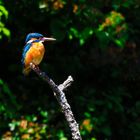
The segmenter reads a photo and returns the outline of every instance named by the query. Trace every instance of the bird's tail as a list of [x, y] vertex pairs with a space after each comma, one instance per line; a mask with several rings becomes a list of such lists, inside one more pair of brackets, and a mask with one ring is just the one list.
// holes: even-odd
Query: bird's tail
[[26, 77], [30, 72], [31, 71], [30, 67], [26, 67], [23, 69], [23, 73]]

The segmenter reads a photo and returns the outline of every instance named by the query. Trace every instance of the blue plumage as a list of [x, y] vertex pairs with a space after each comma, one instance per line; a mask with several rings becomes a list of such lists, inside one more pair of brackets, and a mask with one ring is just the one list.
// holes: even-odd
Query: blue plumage
[[26, 38], [25, 43], [26, 43], [28, 44], [25, 45], [23, 50], [22, 57], [21, 61], [24, 67], [24, 60], [26, 56], [26, 54], [32, 45], [33, 42], [38, 42], [41, 40], [35, 40], [31, 43], [28, 43], [27, 42], [33, 38], [37, 38], [35, 39], [39, 38], [42, 38], [44, 36], [42, 34], [38, 33], [29, 33]]
[[26, 43], [32, 38], [38, 38], [43, 37], [43, 35], [39, 33], [29, 33], [26, 38], [25, 43]]
[[22, 57], [21, 61], [24, 66], [24, 60], [27, 52], [30, 48], [32, 44], [30, 43], [29, 43], [25, 45], [23, 50]]
[[[52, 38], [44, 37], [42, 34], [38, 33], [29, 33], [27, 36], [25, 41], [26, 45], [25, 45], [23, 50], [22, 57], [21, 61], [23, 65], [23, 71], [24, 75], [28, 75], [31, 70], [30, 65], [31, 61], [33, 63], [35, 63], [35, 65], [39, 65], [43, 58], [45, 50], [43, 43], [45, 41], [53, 41], [56, 39]], [[41, 42], [39, 43], [36, 42]]]

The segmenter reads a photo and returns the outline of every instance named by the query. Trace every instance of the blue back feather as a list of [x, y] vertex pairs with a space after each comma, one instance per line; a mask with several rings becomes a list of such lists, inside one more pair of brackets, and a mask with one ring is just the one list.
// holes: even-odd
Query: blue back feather
[[21, 61], [24, 66], [24, 60], [27, 52], [30, 48], [32, 44], [33, 43], [29, 43], [25, 45], [23, 50], [22, 57]]

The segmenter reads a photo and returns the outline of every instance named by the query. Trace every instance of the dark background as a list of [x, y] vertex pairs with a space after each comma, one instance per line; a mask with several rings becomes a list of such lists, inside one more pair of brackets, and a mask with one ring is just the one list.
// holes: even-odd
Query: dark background
[[[0, 137], [5, 138], [37, 140], [41, 139], [64, 140], [71, 139], [71, 135], [67, 123], [53, 94], [48, 84], [41, 79], [33, 72], [27, 77], [22, 74], [22, 70], [21, 57], [26, 35], [31, 32], [38, 32], [48, 37], [55, 37], [58, 41], [51, 43], [49, 42], [45, 44], [46, 51], [44, 59], [40, 65], [40, 69], [45, 72], [58, 84], [62, 83], [70, 74], [74, 79], [74, 83], [66, 92], [67, 99], [71, 106], [76, 119], [79, 124], [82, 137], [87, 140], [116, 140], [140, 140], [140, 102], [139, 98], [140, 84], [140, 51], [139, 47], [140, 27], [140, 2], [137, 0], [95, 0], [91, 2], [90, 0], [75, 0], [71, 1], [61, 0], [24, 0], [16, 1], [12, 0], [0, 2], [0, 10], [1, 14], [0, 25], [0, 98]], [[9, 12], [7, 17], [5, 12]]]

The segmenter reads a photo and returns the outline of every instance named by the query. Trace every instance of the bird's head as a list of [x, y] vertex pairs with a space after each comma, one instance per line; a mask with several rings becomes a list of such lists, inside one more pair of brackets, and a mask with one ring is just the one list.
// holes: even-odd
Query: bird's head
[[25, 43], [31, 43], [36, 40], [41, 41], [39, 42], [49, 41], [53, 41], [57, 40], [54, 38], [44, 37], [42, 34], [38, 33], [29, 33], [26, 37]]

